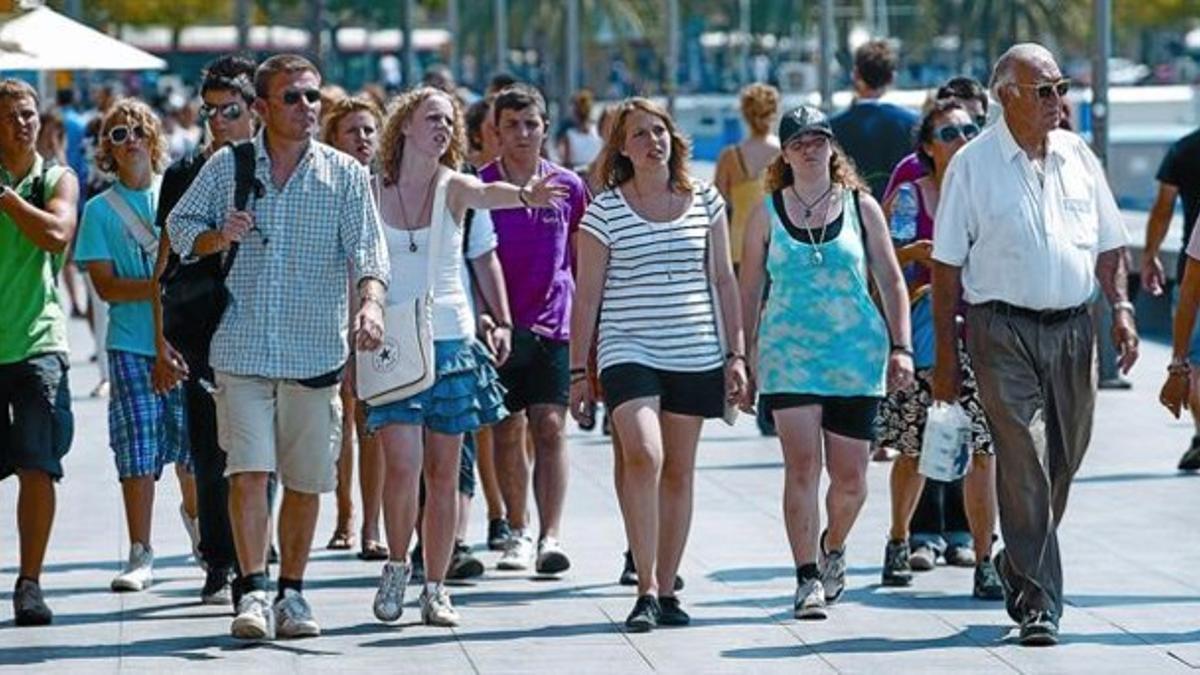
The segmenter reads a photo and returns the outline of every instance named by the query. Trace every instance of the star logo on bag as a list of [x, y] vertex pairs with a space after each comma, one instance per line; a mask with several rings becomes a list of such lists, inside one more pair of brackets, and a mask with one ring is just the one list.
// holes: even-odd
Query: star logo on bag
[[381, 346], [373, 355], [372, 364], [373, 368], [378, 372], [388, 373], [395, 368], [399, 360], [399, 352], [398, 345], [393, 339], [386, 339]]

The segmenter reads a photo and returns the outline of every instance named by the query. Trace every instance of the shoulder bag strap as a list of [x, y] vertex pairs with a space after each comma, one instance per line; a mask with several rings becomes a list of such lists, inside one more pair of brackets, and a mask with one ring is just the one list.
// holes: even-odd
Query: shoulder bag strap
[[159, 245], [157, 236], [152, 227], [138, 214], [132, 209], [123, 196], [119, 195], [114, 188], [107, 191], [104, 196], [105, 200], [116, 213], [128, 232], [147, 255], [156, 257]]

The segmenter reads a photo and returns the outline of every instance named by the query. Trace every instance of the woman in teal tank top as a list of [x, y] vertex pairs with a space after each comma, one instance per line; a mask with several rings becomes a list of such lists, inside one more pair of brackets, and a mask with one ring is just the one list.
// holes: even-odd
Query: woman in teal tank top
[[[767, 171], [767, 198], [755, 209], [748, 224], [740, 278], [748, 344], [752, 345], [751, 381], [762, 394], [761, 404], [773, 413], [785, 460], [784, 520], [798, 575], [794, 609], [796, 618], [825, 618], [827, 605], [841, 596], [845, 583], [844, 543], [866, 497], [865, 475], [879, 401], [891, 389], [911, 387], [913, 372], [910, 325], [905, 286], [881, 209], [835, 141], [827, 117], [813, 107], [799, 107], [782, 117], [779, 134], [784, 152]], [[825, 500], [830, 517], [826, 530], [820, 529], [819, 489], [822, 448], [831, 483]], [[874, 279], [887, 318], [882, 317], [870, 293], [870, 279]]]

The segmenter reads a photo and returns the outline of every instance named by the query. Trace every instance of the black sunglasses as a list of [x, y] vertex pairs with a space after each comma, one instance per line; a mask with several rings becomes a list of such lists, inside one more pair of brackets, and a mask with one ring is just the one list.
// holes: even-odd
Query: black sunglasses
[[235, 121], [241, 118], [244, 112], [243, 106], [237, 102], [234, 102], [219, 106], [213, 106], [208, 104], [204, 104], [200, 107], [199, 114], [201, 120], [206, 121], [215, 117], [219, 114], [227, 121]]
[[131, 134], [138, 139], [143, 140], [148, 137], [145, 128], [141, 125], [137, 125], [131, 128], [126, 125], [119, 125], [111, 128], [108, 134], [109, 140], [116, 145], [122, 145], [130, 138]]
[[970, 140], [977, 136], [980, 132], [979, 126], [974, 123], [970, 123], [962, 125], [944, 125], [934, 130], [934, 135], [936, 139], [944, 143], [950, 143], [961, 137], [965, 140]]
[[320, 101], [320, 92], [317, 88], [304, 89], [306, 90], [288, 89], [283, 93], [282, 99], [285, 104], [290, 106], [298, 104], [302, 98], [310, 105]]
[[1054, 82], [1047, 82], [1035, 84], [1026, 84], [1016, 83], [1017, 87], [1034, 89], [1039, 99], [1048, 99], [1056, 94], [1060, 98], [1065, 97], [1069, 90], [1070, 86], [1070, 80], [1065, 77]]

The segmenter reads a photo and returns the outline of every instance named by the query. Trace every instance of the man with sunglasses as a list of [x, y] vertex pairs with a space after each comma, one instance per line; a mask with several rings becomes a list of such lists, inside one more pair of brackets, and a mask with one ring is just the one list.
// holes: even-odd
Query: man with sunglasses
[[70, 447], [74, 430], [68, 376], [67, 322], [56, 291], [56, 275], [76, 228], [78, 181], [72, 172], [63, 168], [47, 169], [35, 148], [39, 130], [38, 97], [33, 88], [20, 80], [0, 80], [0, 327], [0, 418], [0, 480], [15, 472], [19, 483], [16, 517], [20, 552], [19, 572], [12, 598], [17, 626], [49, 625], [54, 616], [43, 600], [40, 577], [55, 511], [55, 482], [63, 477], [62, 459]]
[[[261, 187], [247, 211], [234, 211], [235, 163], [231, 149], [220, 150], [205, 164], [166, 221], [174, 249], [180, 256], [203, 255], [239, 242], [239, 254], [226, 280], [232, 300], [210, 344], [217, 417], [230, 485], [230, 513], [241, 575], [236, 591], [241, 595], [231, 630], [236, 638], [311, 637], [321, 632], [301, 589], [316, 524], [320, 495], [335, 490], [341, 423], [339, 381], [348, 356], [347, 327], [350, 281], [358, 290], [358, 309], [350, 332], [359, 349], [377, 349], [383, 335], [382, 301], [390, 270], [381, 224], [371, 196], [367, 170], [353, 158], [315, 141], [320, 109], [320, 76], [315, 66], [301, 56], [286, 54], [269, 57], [255, 72], [255, 108], [265, 127], [254, 139], [256, 178]], [[266, 563], [270, 519], [266, 486], [273, 471], [285, 489], [278, 520], [281, 558], [278, 592], [273, 606], [267, 594]], [[219, 235], [201, 236], [217, 228]]]
[[[206, 571], [206, 580], [200, 594], [203, 604], [227, 605], [231, 602], [230, 581], [237, 564], [228, 510], [228, 483], [225, 477], [225, 456], [218, 444], [214, 400], [205, 388], [210, 387], [214, 376], [206, 353], [193, 353], [168, 343], [163, 334], [161, 292], [154, 293], [156, 358], [153, 373], [155, 390], [166, 392], [183, 380], [188, 419], [188, 433], [195, 469], [200, 541], [199, 556]], [[156, 221], [161, 232], [155, 279], [161, 278], [169, 259], [170, 238], [165, 228], [168, 215], [212, 154], [226, 145], [251, 139], [255, 122], [249, 106], [254, 102], [253, 79], [256, 65], [252, 61], [235, 55], [216, 59], [206, 67], [200, 90], [201, 101], [200, 116], [209, 136], [208, 145], [174, 162], [166, 171], [162, 183]], [[204, 248], [205, 240], [220, 241], [221, 231], [213, 230], [199, 235], [197, 248]], [[214, 256], [197, 264], [219, 265], [219, 257]]]
[[994, 66], [991, 89], [1003, 107], [1003, 119], [960, 150], [949, 165], [939, 206], [934, 237], [933, 303], [936, 340], [933, 399], [947, 402], [959, 400], [959, 369], [955, 357], [955, 314], [961, 291], [967, 304], [967, 348], [976, 372], [979, 394], [995, 444], [1000, 521], [1006, 548], [995, 556], [1009, 617], [1020, 624], [1020, 642], [1027, 645], [1055, 645], [1063, 604], [1061, 560], [1056, 531], [1065, 509], [1070, 485], [1090, 442], [1096, 391], [1094, 364], [1096, 341], [1088, 306], [1098, 282], [1113, 309], [1113, 337], [1122, 371], [1128, 372], [1138, 357], [1138, 339], [1126, 285], [1125, 247], [1129, 238], [1100, 163], [1082, 139], [1059, 128], [1061, 99], [1069, 86], [1050, 52], [1037, 44], [1018, 44], [1009, 49]]

